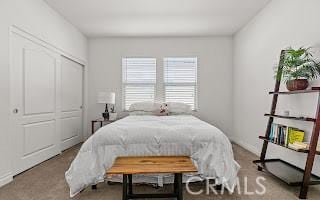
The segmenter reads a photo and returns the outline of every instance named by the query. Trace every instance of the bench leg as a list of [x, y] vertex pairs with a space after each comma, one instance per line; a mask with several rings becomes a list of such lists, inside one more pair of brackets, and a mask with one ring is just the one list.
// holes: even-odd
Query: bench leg
[[122, 199], [125, 200], [143, 198], [177, 198], [177, 200], [183, 200], [183, 193], [182, 174], [180, 173], [176, 173], [178, 174], [174, 174], [174, 193], [170, 193], [150, 194], [135, 194], [133, 193], [133, 189], [132, 174], [123, 174], [123, 194]]
[[175, 174], [174, 191], [177, 195], [177, 200], [183, 200], [183, 193], [182, 189], [183, 191], [182, 182], [182, 174], [180, 173], [176, 174]]
[[177, 194], [177, 190], [178, 192], [177, 187], [178, 187], [177, 182], [177, 174], [174, 174], [173, 187], [173, 193]]
[[128, 175], [129, 187], [129, 192], [128, 190], [129, 195], [132, 195], [133, 193], [133, 188], [132, 190], [133, 185], [132, 178], [132, 174], [130, 174]]
[[128, 192], [127, 188], [128, 184], [127, 183], [128, 179], [128, 175], [127, 174], [123, 174], [123, 184], [122, 182], [123, 186], [123, 194], [122, 199], [124, 200], [128, 200], [128, 196], [127, 198]]

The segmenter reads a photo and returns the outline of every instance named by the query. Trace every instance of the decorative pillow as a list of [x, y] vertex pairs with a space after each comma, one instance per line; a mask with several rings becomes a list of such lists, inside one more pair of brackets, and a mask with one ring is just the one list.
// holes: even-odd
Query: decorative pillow
[[169, 113], [168, 107], [166, 103], [164, 103], [160, 105], [159, 109], [158, 109], [152, 113], [154, 113], [154, 115], [159, 116], [167, 116]]
[[169, 111], [169, 114], [177, 115], [182, 114], [191, 114], [191, 106], [187, 104], [178, 102], [168, 102], [166, 103]]

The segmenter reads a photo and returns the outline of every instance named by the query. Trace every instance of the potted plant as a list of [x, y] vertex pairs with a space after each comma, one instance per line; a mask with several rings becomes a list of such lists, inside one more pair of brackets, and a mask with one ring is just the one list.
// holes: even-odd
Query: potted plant
[[[320, 73], [320, 63], [314, 60], [311, 51], [310, 53], [310, 48], [304, 48], [302, 47], [298, 49], [294, 49], [290, 47], [286, 51], [283, 62], [282, 75], [281, 77], [277, 77], [278, 79], [281, 78], [286, 84], [288, 90], [290, 91], [299, 90], [303, 90], [307, 88], [309, 84], [308, 80], [313, 80], [319, 77]], [[276, 73], [276, 77], [278, 73], [277, 68]]]

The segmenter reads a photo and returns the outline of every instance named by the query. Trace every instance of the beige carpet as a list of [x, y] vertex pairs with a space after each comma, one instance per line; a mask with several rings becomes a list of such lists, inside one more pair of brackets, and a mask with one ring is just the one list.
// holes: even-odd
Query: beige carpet
[[[64, 178], [64, 173], [68, 168], [71, 162], [75, 156], [80, 146], [78, 145], [49, 160], [15, 177], [13, 182], [1, 188], [0, 189], [0, 200], [60, 200], [69, 199], [69, 194], [68, 187]], [[285, 200], [298, 199], [297, 196], [299, 191], [299, 187], [289, 187], [277, 179], [263, 172], [258, 172], [254, 164], [252, 164], [252, 160], [257, 159], [255, 155], [236, 145], [234, 145], [235, 158], [241, 166], [241, 169], [239, 175], [240, 178], [241, 194], [236, 193], [232, 194], [217, 195], [212, 193], [209, 195], [204, 194], [195, 196], [188, 194], [184, 190], [184, 199], [206, 200], [221, 199], [235, 200], [248, 199], [278, 199]], [[121, 200], [121, 184], [117, 184], [109, 185], [104, 183], [100, 183], [96, 191], [92, 191], [89, 187], [73, 199], [112, 200]], [[245, 177], [247, 177], [248, 183], [248, 192], [261, 191], [261, 187], [258, 186], [255, 181], [257, 176], [262, 176], [266, 178], [266, 181], [262, 183], [266, 186], [266, 193], [263, 195], [247, 195], [243, 194], [245, 190], [244, 185]], [[311, 186], [309, 190], [309, 199], [320, 199], [320, 186]], [[138, 192], [147, 191], [153, 192], [155, 189], [150, 186], [137, 186], [133, 189]], [[204, 185], [200, 183], [190, 186], [194, 190], [206, 189]], [[167, 186], [156, 190], [158, 192], [168, 191], [172, 188]]]

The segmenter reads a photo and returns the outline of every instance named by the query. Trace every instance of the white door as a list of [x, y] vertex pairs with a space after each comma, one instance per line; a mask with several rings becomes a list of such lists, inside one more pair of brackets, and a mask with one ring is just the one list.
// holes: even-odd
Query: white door
[[11, 39], [11, 55], [10, 78], [11, 116], [12, 138], [14, 146], [12, 149], [15, 154], [13, 165], [16, 174], [21, 172], [51, 157], [60, 153], [60, 112], [59, 114], [60, 104], [59, 100], [61, 91], [58, 86], [60, 70], [60, 56], [44, 47], [13, 32]]
[[61, 103], [62, 107], [61, 117], [61, 125], [62, 129], [61, 136], [61, 145], [62, 151], [82, 141], [82, 104], [83, 94], [82, 96], [83, 88], [83, 66], [65, 57], [61, 57], [61, 79], [62, 99]]

